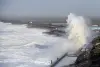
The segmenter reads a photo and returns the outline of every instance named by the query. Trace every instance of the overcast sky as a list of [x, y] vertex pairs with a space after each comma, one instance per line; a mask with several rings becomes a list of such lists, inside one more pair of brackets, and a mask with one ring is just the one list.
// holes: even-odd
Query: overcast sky
[[60, 16], [66, 16], [71, 12], [81, 15], [92, 16], [100, 16], [100, 0], [0, 0], [1, 1], [0, 6], [0, 13], [5, 16], [28, 16], [39, 17], [43, 17], [47, 16], [45, 17]]

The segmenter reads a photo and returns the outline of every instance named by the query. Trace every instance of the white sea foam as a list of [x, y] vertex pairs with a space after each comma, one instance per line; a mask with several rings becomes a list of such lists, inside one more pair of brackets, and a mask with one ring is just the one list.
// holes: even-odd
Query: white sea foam
[[[82, 16], [77, 16], [73, 14], [68, 15], [67, 23], [68, 22], [68, 28], [67, 28], [68, 29], [67, 32], [69, 32], [68, 40], [66, 36], [65, 38], [60, 38], [60, 37], [53, 37], [54, 36], [45, 35], [41, 33], [47, 31], [43, 29], [32, 28], [30, 29], [26, 27], [26, 25], [12, 25], [12, 24], [7, 24], [7, 23], [0, 22], [0, 30], [1, 32], [0, 32], [0, 59], [2, 61], [4, 60], [6, 61], [6, 60], [10, 62], [10, 61], [15, 61], [15, 62], [25, 62], [23, 65], [19, 63], [19, 64], [16, 65], [16, 64], [14, 64], [12, 65], [12, 63], [6, 66], [3, 67], [32, 67], [35, 66], [35, 67], [45, 67], [44, 65], [50, 65], [49, 61], [50, 62], [50, 60], [56, 60], [57, 57], [61, 56], [62, 54], [64, 54], [65, 52], [69, 52], [72, 51], [73, 52], [79, 49], [79, 48], [81, 48], [84, 44], [87, 44], [89, 42], [89, 39], [91, 39], [92, 34], [91, 33], [90, 27], [89, 27], [90, 23], [88, 23], [86, 19], [83, 18]], [[49, 47], [48, 49], [39, 49], [39, 48], [35, 47], [36, 44], [39, 44], [39, 46], [43, 46], [44, 47], [45, 45]], [[33, 61], [30, 63], [30, 62], [28, 62], [28, 61]], [[4, 59], [1, 59], [1, 58], [4, 58]], [[25, 61], [27, 61], [26, 63]], [[73, 49], [73, 48], [75, 48]], [[41, 58], [43, 58], [41, 59]], [[72, 59], [71, 60], [72, 61]], [[50, 47], [49, 46], [50, 46]], [[70, 59], [69, 59], [70, 60]], [[43, 65], [43, 66], [42, 66]]]
[[[49, 61], [57, 58], [57, 55], [58, 57], [61, 53], [59, 52], [63, 52], [62, 48], [61, 47], [63, 43], [63, 39], [58, 37], [55, 37], [47, 35], [42, 34], [42, 32], [43, 32], [47, 31], [43, 29], [31, 28], [27, 28], [26, 25], [14, 25], [1, 22], [0, 21], [0, 61], [3, 61], [1, 62], [5, 61], [13, 63], [14, 62], [18, 63], [21, 62], [25, 63], [24, 65], [18, 64], [18, 66], [27, 66], [28, 64], [28, 67], [32, 67], [36, 65], [36, 67], [38, 67], [39, 63], [41, 63], [39, 67], [42, 67], [42, 65], [45, 65], [50, 64], [45, 62], [51, 62]], [[48, 49], [42, 49], [42, 48], [40, 49], [34, 45], [38, 44], [43, 47], [48, 46]], [[39, 58], [43, 58], [45, 59], [40, 59], [40, 62], [38, 63]], [[15, 66], [17, 67], [17, 65], [15, 64], [11, 66], [15, 67]], [[10, 65], [12, 64], [10, 64], [5, 67], [11, 67]], [[28, 62], [26, 61], [32, 61], [32, 63]], [[1, 59], [2, 58], [4, 57], [4, 59]], [[5, 63], [4, 66], [6, 65]]]
[[92, 41], [92, 34], [93, 36], [92, 32], [93, 33], [91, 29], [91, 25], [90, 21], [89, 21], [83, 17], [82, 16], [78, 16], [74, 14], [70, 13], [68, 16], [68, 19], [66, 20], [68, 24], [68, 28], [69, 34], [68, 39], [70, 39], [75, 45], [77, 49], [81, 48], [86, 44], [90, 43], [91, 39]]

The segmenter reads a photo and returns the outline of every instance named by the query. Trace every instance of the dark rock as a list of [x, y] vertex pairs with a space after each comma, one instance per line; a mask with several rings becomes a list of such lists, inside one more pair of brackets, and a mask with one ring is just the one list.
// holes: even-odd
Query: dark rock
[[93, 46], [93, 48], [89, 51], [85, 51], [80, 54], [77, 58], [74, 64], [71, 64], [67, 66], [63, 66], [66, 67], [100, 67], [100, 36], [99, 36], [95, 38], [94, 38], [92, 42]]

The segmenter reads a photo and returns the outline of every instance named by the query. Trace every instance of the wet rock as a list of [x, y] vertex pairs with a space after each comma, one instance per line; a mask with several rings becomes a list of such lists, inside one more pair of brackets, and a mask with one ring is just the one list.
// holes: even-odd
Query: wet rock
[[80, 54], [77, 58], [74, 64], [71, 64], [67, 66], [63, 66], [66, 67], [100, 67], [100, 36], [99, 36], [95, 38], [94, 39], [92, 42], [93, 46], [94, 45], [92, 49], [89, 51], [85, 51]]

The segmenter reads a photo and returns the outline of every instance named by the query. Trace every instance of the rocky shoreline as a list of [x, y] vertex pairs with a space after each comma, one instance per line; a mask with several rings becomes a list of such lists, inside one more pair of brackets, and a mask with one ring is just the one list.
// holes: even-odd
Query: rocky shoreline
[[95, 40], [92, 41], [93, 47], [90, 51], [85, 51], [80, 54], [77, 58], [75, 62], [75, 63], [68, 65], [62, 67], [100, 67], [100, 36], [97, 37], [93, 39]]

